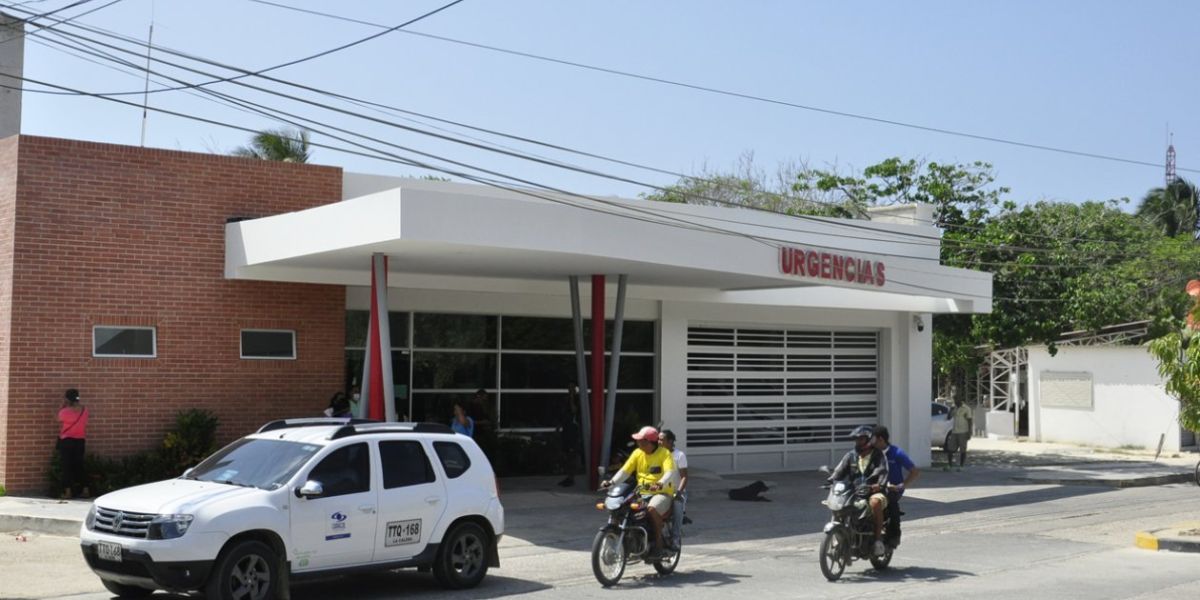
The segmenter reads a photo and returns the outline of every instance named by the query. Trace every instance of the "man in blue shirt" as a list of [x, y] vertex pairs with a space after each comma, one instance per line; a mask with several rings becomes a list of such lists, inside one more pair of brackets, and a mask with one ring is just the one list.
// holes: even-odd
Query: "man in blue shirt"
[[889, 521], [885, 538], [892, 549], [900, 545], [900, 513], [899, 502], [907, 486], [919, 477], [920, 471], [905, 452], [897, 446], [890, 445], [890, 434], [887, 428], [883, 426], [879, 426], [874, 429], [874, 446], [884, 454], [888, 462], [888, 488], [887, 493], [888, 501], [886, 509], [888, 513]]

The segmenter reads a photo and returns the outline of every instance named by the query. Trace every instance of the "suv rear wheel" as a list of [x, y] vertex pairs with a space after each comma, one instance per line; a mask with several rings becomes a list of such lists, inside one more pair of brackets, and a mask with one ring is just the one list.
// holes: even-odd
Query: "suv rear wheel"
[[440, 584], [449, 589], [463, 589], [476, 587], [486, 574], [489, 562], [488, 551], [488, 536], [478, 524], [467, 522], [454, 526], [447, 534], [440, 545], [433, 566], [434, 575]]
[[273, 550], [264, 543], [251, 540], [246, 540], [237, 543], [228, 548], [221, 554], [205, 586], [205, 596], [210, 600], [267, 600], [275, 596], [276, 588], [280, 582], [278, 570], [278, 558]]

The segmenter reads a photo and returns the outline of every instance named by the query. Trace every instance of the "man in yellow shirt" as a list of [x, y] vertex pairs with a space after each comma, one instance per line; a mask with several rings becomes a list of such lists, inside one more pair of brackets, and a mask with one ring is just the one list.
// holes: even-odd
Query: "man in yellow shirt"
[[631, 475], [636, 475], [637, 482], [644, 492], [652, 493], [647, 511], [653, 527], [656, 546], [654, 552], [661, 554], [663, 547], [662, 527], [664, 518], [670, 509], [674, 492], [674, 483], [678, 478], [677, 470], [670, 451], [659, 445], [659, 432], [653, 427], [647, 426], [631, 436], [636, 442], [638, 447], [611, 480], [602, 482], [602, 488], [622, 482]]

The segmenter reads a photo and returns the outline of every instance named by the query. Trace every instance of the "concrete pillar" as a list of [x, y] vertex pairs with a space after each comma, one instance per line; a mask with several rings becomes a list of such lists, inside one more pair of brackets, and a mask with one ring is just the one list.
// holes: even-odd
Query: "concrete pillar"
[[19, 134], [21, 127], [21, 122], [23, 75], [24, 38], [24, 21], [0, 12], [0, 139]]

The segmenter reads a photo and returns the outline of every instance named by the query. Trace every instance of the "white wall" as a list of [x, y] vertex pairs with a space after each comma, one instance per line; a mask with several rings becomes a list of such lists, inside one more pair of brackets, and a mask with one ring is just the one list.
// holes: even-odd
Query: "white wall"
[[[1167, 395], [1156, 370], [1157, 363], [1143, 346], [1085, 346], [1081, 347], [1060, 347], [1056, 356], [1051, 357], [1045, 347], [1030, 347], [1029, 352], [1029, 399], [1031, 435], [1038, 441], [1076, 443], [1106, 447], [1130, 445], [1156, 449], [1161, 434], [1166, 434], [1163, 452], [1178, 452], [1180, 445], [1180, 431], [1177, 402]], [[1092, 373], [1092, 409], [1043, 407], [1041, 396], [1041, 375], [1043, 371]]]

